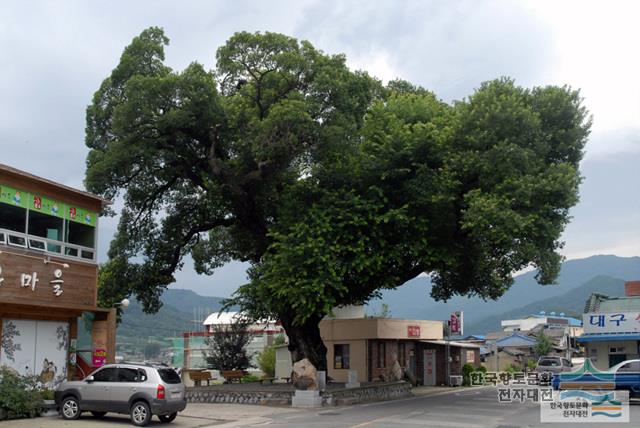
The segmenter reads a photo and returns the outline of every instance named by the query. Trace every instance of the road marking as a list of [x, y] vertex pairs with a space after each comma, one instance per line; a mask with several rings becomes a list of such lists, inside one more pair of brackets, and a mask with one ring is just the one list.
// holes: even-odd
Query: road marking
[[388, 419], [397, 417], [402, 415], [394, 415], [392, 416], [387, 416], [380, 418], [379, 418], [362, 423], [355, 425], [354, 425], [349, 428], [359, 428], [367, 426], [377, 422], [380, 422]]

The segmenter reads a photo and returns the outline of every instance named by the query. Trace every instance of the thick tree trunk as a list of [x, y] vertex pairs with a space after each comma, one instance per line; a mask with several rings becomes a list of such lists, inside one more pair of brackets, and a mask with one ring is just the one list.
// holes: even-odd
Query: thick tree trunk
[[306, 358], [312, 363], [317, 370], [327, 371], [326, 348], [321, 338], [320, 334], [319, 323], [322, 318], [317, 316], [309, 318], [304, 324], [298, 325], [294, 325], [290, 314], [281, 314], [280, 319], [287, 334], [289, 339], [289, 344], [288, 348], [291, 354], [293, 363]]

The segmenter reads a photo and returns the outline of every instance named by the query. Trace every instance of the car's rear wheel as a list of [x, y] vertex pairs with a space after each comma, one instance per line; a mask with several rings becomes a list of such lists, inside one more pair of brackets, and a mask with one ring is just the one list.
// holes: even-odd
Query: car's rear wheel
[[91, 411], [91, 414], [96, 418], [103, 418], [106, 414], [108, 412]]
[[61, 413], [64, 419], [70, 420], [74, 420], [78, 419], [81, 413], [78, 401], [76, 397], [71, 396], [65, 398], [62, 403], [61, 408]]
[[177, 412], [172, 413], [167, 415], [158, 415], [158, 417], [161, 422], [168, 423], [172, 422], [177, 416]]
[[149, 406], [144, 401], [140, 401], [133, 404], [130, 414], [132, 423], [137, 426], [144, 426], [148, 425], [151, 419], [151, 414]]

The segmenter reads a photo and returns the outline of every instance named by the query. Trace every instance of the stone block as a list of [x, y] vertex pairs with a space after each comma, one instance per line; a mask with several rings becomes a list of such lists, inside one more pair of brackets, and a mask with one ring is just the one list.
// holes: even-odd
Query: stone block
[[296, 390], [292, 398], [292, 407], [310, 408], [322, 406], [322, 398], [317, 390]]
[[348, 380], [346, 384], [346, 388], [356, 388], [360, 387], [360, 383], [358, 380], [358, 374], [357, 370], [349, 370], [348, 373]]

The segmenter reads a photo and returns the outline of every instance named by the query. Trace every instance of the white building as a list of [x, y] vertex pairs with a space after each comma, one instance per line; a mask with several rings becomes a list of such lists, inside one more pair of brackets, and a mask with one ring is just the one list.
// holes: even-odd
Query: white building
[[547, 313], [542, 310], [540, 313], [519, 319], [505, 320], [501, 321], [502, 330], [510, 332], [519, 331], [526, 332], [534, 330], [540, 327], [548, 329], [565, 329], [571, 338], [578, 337], [584, 333], [581, 320], [567, 316], [563, 313], [557, 314], [554, 312]]
[[[247, 348], [248, 355], [252, 356], [252, 363], [256, 365], [256, 360], [257, 354], [263, 351], [265, 347], [272, 344], [276, 336], [281, 335], [285, 335], [284, 329], [280, 323], [274, 320], [266, 320], [253, 323], [248, 327], [253, 337]], [[214, 312], [209, 315], [203, 323], [206, 329], [206, 333], [209, 335], [215, 334], [216, 326], [228, 325], [236, 322], [242, 319], [242, 313], [238, 312]]]

